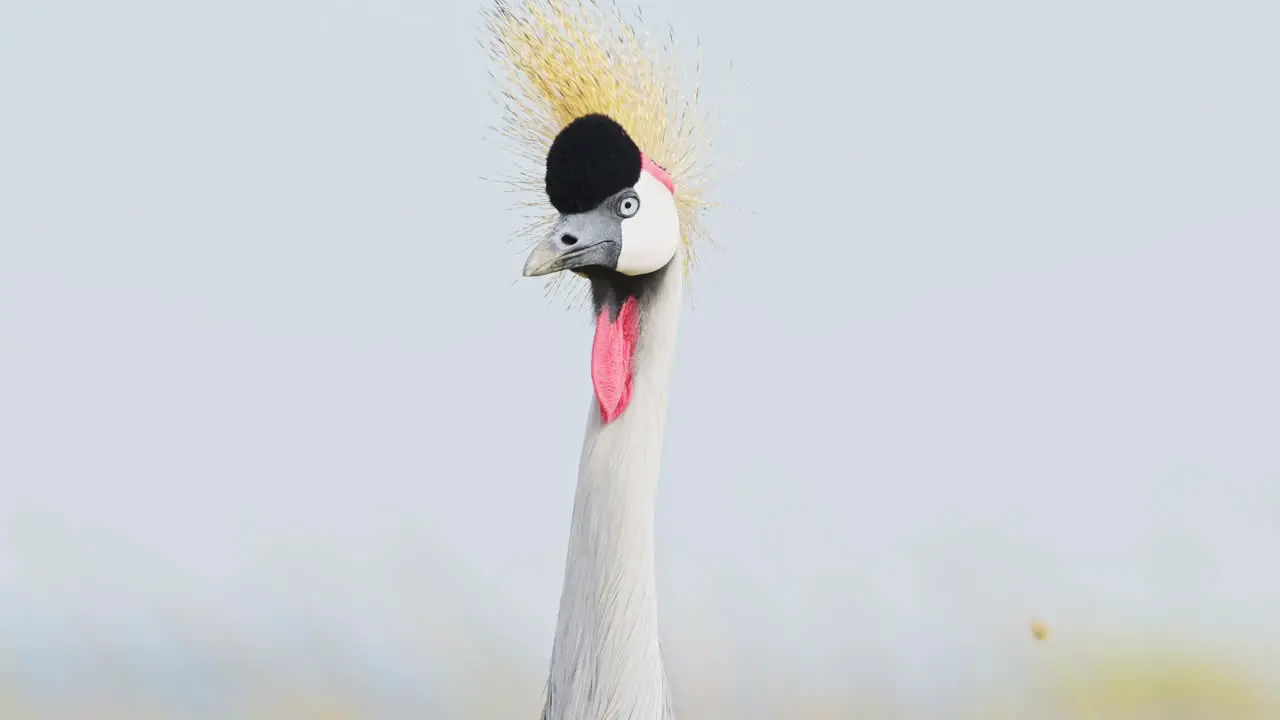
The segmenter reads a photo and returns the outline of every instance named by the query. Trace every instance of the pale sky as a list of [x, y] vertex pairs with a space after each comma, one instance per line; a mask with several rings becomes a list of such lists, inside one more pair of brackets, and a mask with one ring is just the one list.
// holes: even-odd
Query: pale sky
[[[756, 3], [645, 1], [647, 16], [702, 44], [707, 99], [726, 122], [717, 159], [736, 166], [716, 190], [735, 209], [711, 217], [717, 247], [706, 252], [681, 332], [657, 519], [664, 641], [675, 655], [694, 656], [701, 632], [717, 634], [743, 662], [814, 672], [836, 658], [871, 665], [894, 682], [938, 684], [942, 666], [1009, 662], [1032, 616], [1079, 633], [1122, 631], [1280, 645], [1280, 403], [1280, 48], [1276, 2], [1067, 2]], [[88, 626], [103, 637], [145, 637], [159, 613], [191, 628], [348, 633], [377, 653], [409, 623], [461, 616], [536, 672], [549, 653], [588, 390], [589, 319], [544, 299], [542, 283], [519, 278], [525, 248], [508, 241], [519, 220], [488, 175], [513, 168], [485, 128], [496, 121], [476, 2], [238, 0], [201, 3], [7, 1], [0, 15], [0, 631], [16, 644], [68, 643]]]

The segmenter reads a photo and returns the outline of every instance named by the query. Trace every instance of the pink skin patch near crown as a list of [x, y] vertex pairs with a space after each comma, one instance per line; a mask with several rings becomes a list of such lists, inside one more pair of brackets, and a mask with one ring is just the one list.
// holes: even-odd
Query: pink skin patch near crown
[[648, 156], [642, 153], [642, 169], [657, 178], [671, 193], [675, 192], [674, 182], [669, 173], [651, 160]]
[[639, 317], [637, 299], [631, 296], [624, 303], [616, 319], [611, 321], [608, 307], [601, 308], [597, 318], [591, 358], [591, 375], [603, 422], [608, 424], [621, 415], [627, 407], [631, 398], [633, 364], [639, 329]]

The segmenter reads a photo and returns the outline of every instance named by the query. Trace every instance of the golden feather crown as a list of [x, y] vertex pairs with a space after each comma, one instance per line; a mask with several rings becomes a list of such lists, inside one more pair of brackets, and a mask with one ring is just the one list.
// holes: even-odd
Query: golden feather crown
[[697, 107], [699, 71], [686, 83], [679, 69], [677, 50], [671, 32], [659, 48], [654, 48], [640, 12], [629, 20], [615, 4], [606, 7], [591, 0], [499, 0], [486, 14], [491, 54], [498, 67], [503, 118], [499, 131], [523, 165], [511, 182], [518, 189], [536, 196], [520, 204], [538, 213], [523, 234], [539, 240], [557, 218], [544, 193], [544, 170], [547, 153], [558, 132], [578, 117], [594, 113], [605, 114], [621, 125], [646, 155], [668, 172], [675, 184], [675, 198], [681, 227], [686, 273], [692, 267], [696, 247], [705, 236], [701, 212], [711, 205], [704, 195], [711, 165], [706, 155], [709, 139], [704, 136], [705, 120]]

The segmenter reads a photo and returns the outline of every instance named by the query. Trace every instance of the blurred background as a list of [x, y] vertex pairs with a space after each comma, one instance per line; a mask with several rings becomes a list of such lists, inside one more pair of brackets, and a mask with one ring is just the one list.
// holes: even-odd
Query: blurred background
[[[1273, 2], [855, 3], [640, 2], [649, 21], [702, 48], [705, 102], [719, 117], [716, 246], [704, 252], [678, 354], [657, 520], [663, 640], [680, 708], [694, 718], [1276, 718], [1280, 673], [1280, 248], [1280, 6]], [[226, 0], [217, 2], [6, 0], [0, 7], [0, 718], [536, 718], [554, 625], [588, 388], [589, 319], [519, 276], [525, 248], [508, 240], [521, 221], [492, 177], [513, 167], [487, 127], [498, 121], [477, 2]]]

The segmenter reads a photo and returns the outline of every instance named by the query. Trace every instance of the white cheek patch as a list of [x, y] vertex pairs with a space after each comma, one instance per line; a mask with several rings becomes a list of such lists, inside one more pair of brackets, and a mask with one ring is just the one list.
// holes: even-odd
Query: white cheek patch
[[663, 267], [673, 259], [680, 243], [680, 227], [676, 203], [673, 195], [662, 182], [647, 172], [642, 172], [635, 189], [640, 201], [640, 208], [636, 216], [621, 221], [622, 246], [616, 268], [618, 272], [628, 275], [639, 275], [653, 272]]

